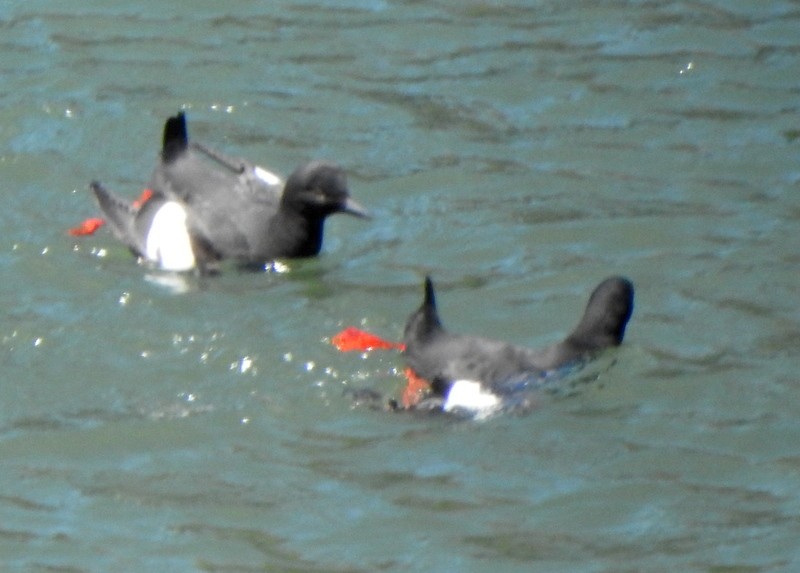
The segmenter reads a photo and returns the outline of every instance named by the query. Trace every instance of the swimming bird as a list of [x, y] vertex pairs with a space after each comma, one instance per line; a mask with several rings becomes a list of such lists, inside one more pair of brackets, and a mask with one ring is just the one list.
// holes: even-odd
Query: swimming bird
[[281, 177], [244, 159], [232, 158], [198, 143], [189, 141], [184, 113], [180, 112], [165, 122], [160, 160], [153, 173], [148, 187], [152, 192], [151, 197], [140, 205], [131, 204], [95, 182], [90, 186], [113, 233], [138, 256], [166, 270], [179, 271], [194, 269], [207, 270], [223, 259], [231, 259], [245, 267], [260, 267], [276, 259], [315, 256], [321, 251], [325, 218], [333, 213], [344, 213], [364, 218], [369, 216], [367, 211], [350, 197], [345, 173], [337, 164], [323, 161], [311, 161], [298, 167], [285, 182]]
[[423, 303], [408, 319], [404, 332], [404, 355], [407, 365], [414, 375], [430, 383], [434, 394], [444, 410], [492, 411], [502, 407], [504, 393], [531, 380], [542, 379], [550, 372], [588, 360], [606, 348], [620, 345], [624, 337], [626, 326], [632, 314], [634, 290], [630, 280], [616, 276], [605, 279], [592, 292], [582, 318], [569, 335], [559, 342], [541, 349], [531, 349], [494, 339], [451, 333], [445, 329], [438, 315], [433, 284], [429, 276], [425, 278]]

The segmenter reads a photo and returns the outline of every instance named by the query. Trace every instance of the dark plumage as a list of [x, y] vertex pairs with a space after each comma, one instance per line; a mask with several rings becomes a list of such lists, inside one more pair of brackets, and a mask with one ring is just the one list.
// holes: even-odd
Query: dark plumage
[[423, 303], [408, 319], [404, 332], [405, 358], [409, 367], [420, 377], [432, 383], [435, 392], [446, 395], [452, 383], [459, 380], [477, 381], [487, 390], [506, 382], [536, 376], [590, 358], [601, 350], [621, 344], [633, 307], [633, 284], [623, 277], [608, 278], [599, 284], [592, 293], [582, 319], [572, 332], [560, 342], [542, 349], [530, 349], [497, 340], [474, 336], [452, 334], [443, 327], [437, 312], [433, 285], [429, 276], [425, 281], [425, 294]]
[[[345, 174], [341, 168], [330, 162], [314, 161], [299, 166], [285, 182], [278, 176], [243, 159], [231, 158], [188, 139], [185, 116], [180, 113], [166, 121], [160, 161], [153, 173], [149, 186], [154, 196], [138, 209], [93, 183], [92, 188], [114, 233], [138, 255], [165, 267], [164, 261], [154, 257], [154, 253], [161, 253], [150, 234], [156, 207], [171, 203], [172, 211], [186, 215], [162, 219], [177, 222], [176, 236], [180, 237], [182, 224], [188, 234], [196, 265], [201, 268], [208, 263], [223, 259], [232, 259], [245, 266], [260, 266], [277, 258], [307, 257], [318, 254], [321, 249], [325, 217], [338, 212], [368, 217], [367, 212], [349, 196]], [[158, 235], [164, 240], [175, 241], [170, 228]], [[162, 251], [169, 253], [170, 245], [166, 245]]]

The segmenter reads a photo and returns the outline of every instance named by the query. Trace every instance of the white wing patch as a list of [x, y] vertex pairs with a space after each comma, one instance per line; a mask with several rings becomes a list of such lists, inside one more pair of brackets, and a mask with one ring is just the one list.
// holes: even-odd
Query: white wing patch
[[443, 406], [443, 410], [448, 412], [455, 411], [465, 411], [474, 414], [476, 419], [481, 419], [489, 416], [501, 408], [502, 402], [498, 396], [483, 388], [481, 382], [470, 380], [457, 380], [452, 385], [448, 393], [447, 398]]
[[176, 202], [169, 201], [159, 208], [153, 219], [146, 240], [146, 257], [150, 260], [156, 262], [162, 269], [172, 271], [184, 271], [193, 269], [196, 263], [186, 222], [187, 214], [183, 206]]
[[255, 166], [253, 170], [255, 175], [261, 180], [270, 185], [279, 185], [282, 183], [282, 179], [277, 175], [259, 166]]

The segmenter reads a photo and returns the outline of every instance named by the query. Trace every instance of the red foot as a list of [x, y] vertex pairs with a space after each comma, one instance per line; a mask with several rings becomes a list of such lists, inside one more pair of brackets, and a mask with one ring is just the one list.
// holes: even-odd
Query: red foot
[[403, 391], [401, 398], [401, 402], [404, 408], [409, 408], [417, 405], [431, 388], [430, 383], [423, 379], [417, 376], [411, 368], [407, 368], [403, 371], [407, 378], [407, 384]]
[[[341, 352], [356, 351], [367, 351], [375, 349], [397, 349], [401, 351], [405, 349], [405, 344], [385, 340], [375, 335], [351, 326], [346, 328], [331, 338], [331, 342]], [[430, 389], [430, 384], [425, 380], [417, 376], [409, 367], [403, 371], [407, 379], [407, 383], [401, 396], [401, 403], [404, 408], [409, 408], [418, 404]]]
[[74, 236], [82, 236], [91, 235], [97, 231], [101, 227], [106, 223], [102, 218], [90, 218], [83, 221], [79, 226], [71, 228], [68, 231], [69, 235]]
[[[94, 234], [98, 229], [102, 227], [105, 223], [104, 219], [100, 218], [88, 218], [79, 225], [68, 230], [68, 234], [72, 236], [85, 236]], [[153, 196], [153, 191], [147, 188], [142, 191], [139, 197], [132, 204], [133, 208], [138, 209]]]
[[390, 342], [375, 335], [351, 326], [346, 328], [334, 336], [331, 340], [332, 344], [340, 351], [344, 352], [353, 351], [367, 351], [375, 349], [397, 349], [402, 351], [404, 347], [403, 343]]
[[147, 188], [145, 188], [140, 195], [139, 198], [132, 203], [133, 208], [138, 209], [145, 203], [153, 196], [153, 191]]

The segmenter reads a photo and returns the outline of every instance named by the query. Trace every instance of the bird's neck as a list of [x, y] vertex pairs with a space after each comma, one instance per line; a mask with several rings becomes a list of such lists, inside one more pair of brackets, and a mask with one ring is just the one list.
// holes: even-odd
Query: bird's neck
[[308, 217], [287, 209], [280, 209], [276, 215], [270, 228], [270, 240], [285, 257], [301, 257], [317, 255], [321, 249], [323, 236], [324, 218]]

